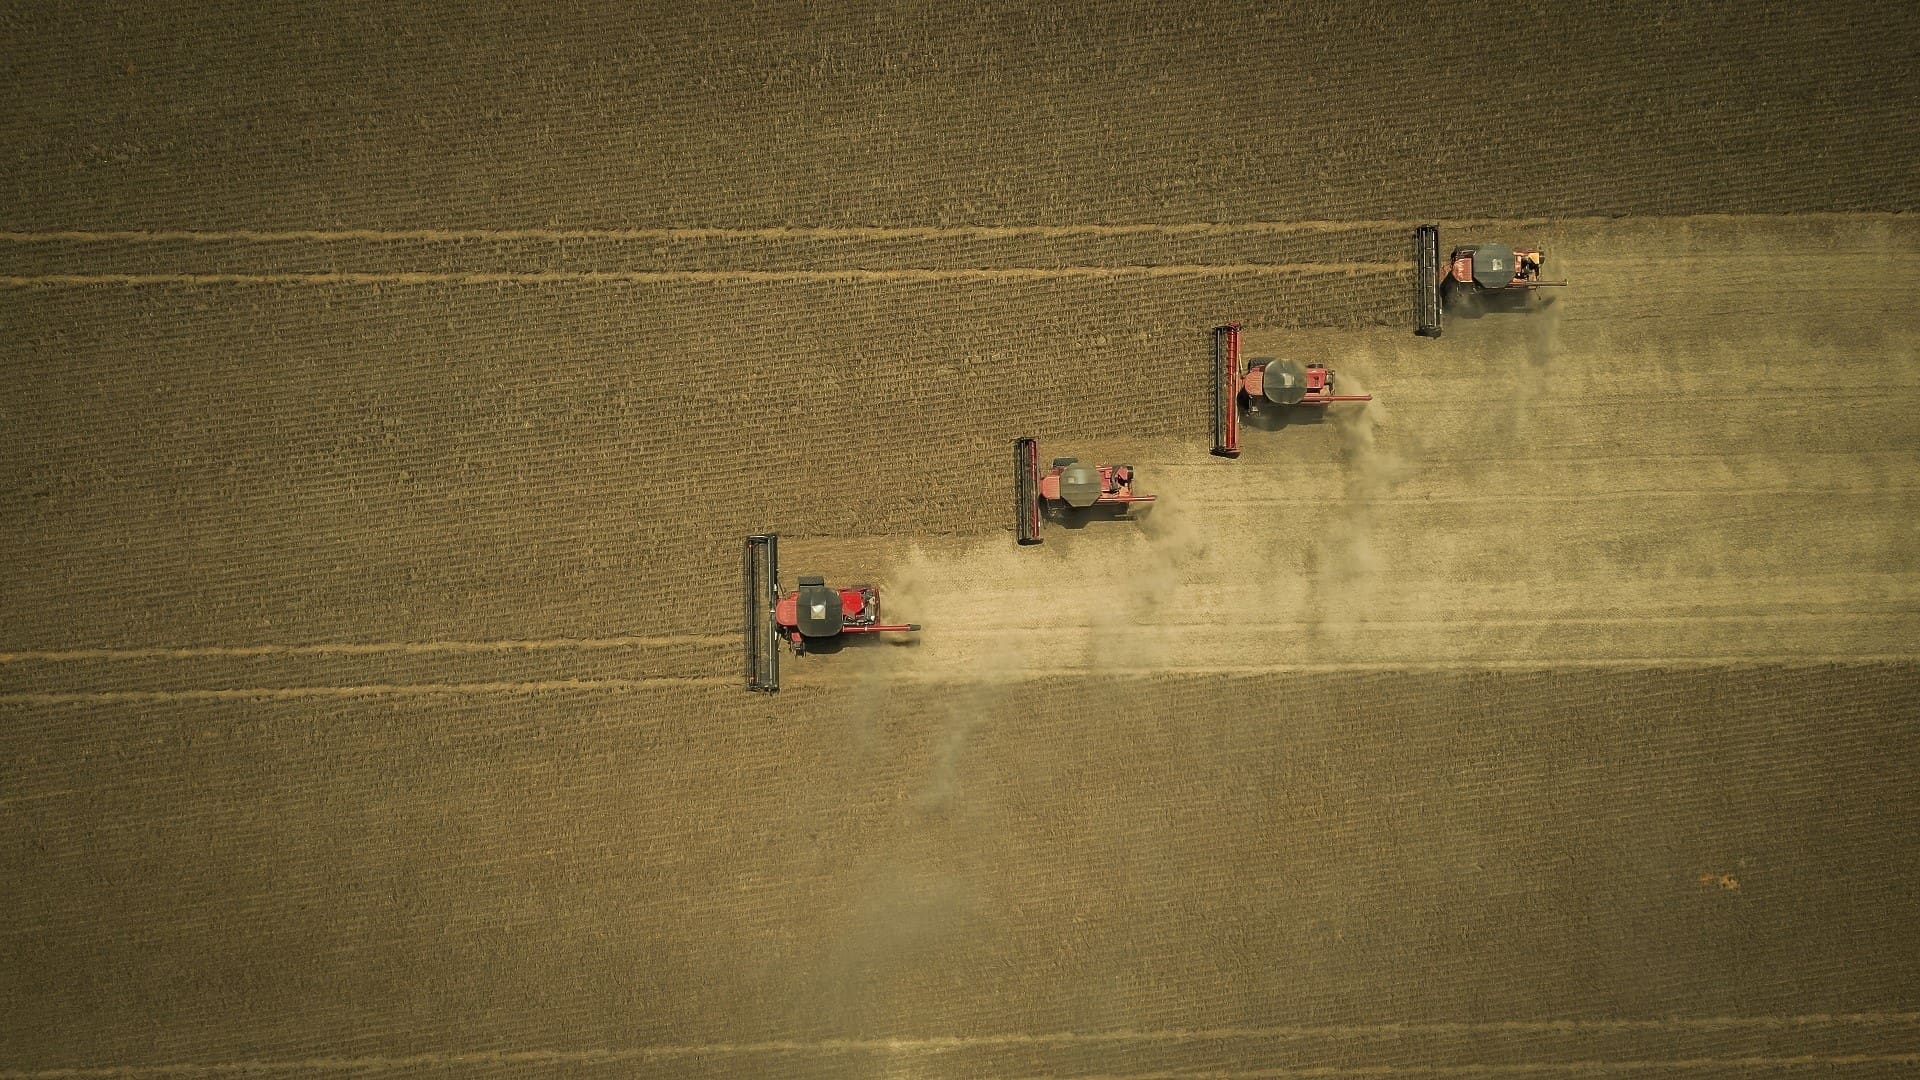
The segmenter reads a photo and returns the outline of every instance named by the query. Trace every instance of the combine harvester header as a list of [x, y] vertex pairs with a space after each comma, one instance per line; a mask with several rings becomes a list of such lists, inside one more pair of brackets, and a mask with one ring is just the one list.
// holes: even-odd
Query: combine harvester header
[[774, 613], [779, 597], [777, 582], [778, 552], [778, 535], [770, 533], [749, 535], [745, 541], [744, 564], [746, 687], [751, 691], [772, 693], [778, 691], [780, 682], [778, 636]]
[[1416, 288], [1414, 304], [1415, 332], [1417, 336], [1436, 337], [1441, 336], [1440, 271], [1438, 229], [1431, 224], [1416, 227], [1414, 234], [1414, 254], [1416, 270]]

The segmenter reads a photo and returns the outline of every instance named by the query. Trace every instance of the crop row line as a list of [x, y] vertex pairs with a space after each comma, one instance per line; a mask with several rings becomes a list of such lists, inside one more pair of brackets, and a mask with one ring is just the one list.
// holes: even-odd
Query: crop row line
[[[278, 243], [298, 242], [517, 241], [837, 240], [1050, 238], [1155, 235], [1171, 236], [1269, 234], [1410, 228], [1420, 223], [1414, 219], [1357, 219], [1345, 220], [1137, 223], [1077, 223], [1050, 225], [674, 227], [612, 228], [496, 228], [196, 229], [0, 231], [0, 244], [209, 242]], [[1837, 212], [1789, 214], [1709, 214], [1636, 217], [1636, 221], [1687, 223], [1753, 223], [1783, 221], [1835, 221], [1897, 219], [1898, 214]], [[1555, 223], [1588, 225], [1617, 222], [1613, 216], [1554, 217]], [[1441, 227], [1456, 228], [1496, 224], [1496, 219], [1438, 219]]]

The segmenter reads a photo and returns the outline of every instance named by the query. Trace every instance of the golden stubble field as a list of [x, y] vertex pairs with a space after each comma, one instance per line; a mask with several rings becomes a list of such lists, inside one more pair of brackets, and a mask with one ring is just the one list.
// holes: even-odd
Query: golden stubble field
[[[538, 8], [404, 13], [344, 2], [300, 14], [214, 6], [5, 13], [0, 294], [0, 1076], [320, 1075], [1029, 1076], [1895, 1071], [1920, 1061], [1915, 885], [1916, 359], [1912, 11], [1767, 7], [1419, 14], [1363, 3], [1324, 13], [1103, 4], [1068, 13]], [[738, 689], [738, 541], [778, 528], [788, 571], [878, 578], [920, 638], [790, 661], [777, 698]], [[1408, 228], [1434, 218], [1449, 240], [1539, 241], [1575, 287], [1532, 316], [1454, 320], [1437, 343], [1408, 333]], [[1243, 320], [1249, 353], [1325, 360], [1376, 402], [1246, 438], [1237, 462], [1207, 456], [1208, 328]], [[1026, 433], [1052, 454], [1128, 459], [1164, 501], [1146, 521], [1051, 530], [1042, 549], [1016, 550], [1007, 518], [1007, 442]]]
[[[1903, 220], [1486, 225], [1542, 237], [1582, 287], [1529, 317], [1455, 322], [1438, 343], [1412, 340], [1392, 303], [1357, 327], [1317, 326], [1278, 289], [1251, 290], [1249, 351], [1325, 356], [1376, 404], [1245, 438], [1239, 461], [1206, 456], [1206, 317], [1135, 334], [1110, 328], [997, 384], [987, 363], [929, 374], [911, 358], [866, 353], [877, 398], [929, 402], [864, 461], [806, 439], [814, 419], [861, 414], [797, 365], [854, 342], [891, 285], [836, 285], [845, 316], [757, 338], [766, 366], [729, 364], [767, 323], [711, 323], [698, 340], [620, 334], [653, 285], [592, 286], [629, 302], [594, 309], [569, 286], [112, 286], [121, 302], [194, 296], [237, 353], [225, 368], [160, 348], [138, 366], [105, 337], [15, 381], [12, 417], [38, 426], [17, 458], [38, 486], [13, 503], [8, 654], [11, 967], [12, 1060], [32, 1065], [272, 1062], [299, 1073], [382, 1068], [434, 1073], [1134, 1074], [1167, 1068], [1604, 1067], [1627, 1060], [1890, 1062], [1905, 1053], [1910, 777], [1914, 236]], [[787, 692], [768, 700], [737, 689], [737, 540], [748, 526], [786, 531], [787, 568], [878, 573], [898, 610], [929, 624], [919, 641], [789, 661]], [[1005, 439], [1022, 430], [1130, 458], [1166, 500], [1146, 521], [1052, 530], [1043, 549], [1017, 550], [1003, 518]], [[465, 326], [517, 296], [514, 363], [443, 343], [437, 362], [383, 363], [428, 300]], [[1017, 318], [1072, 323], [1095, 288], [1040, 278], [946, 343], [986, 357]], [[550, 306], [603, 320], [578, 339], [523, 313]], [[12, 312], [79, 303], [85, 290], [14, 293]], [[1829, 285], [1768, 292], [1786, 266]], [[244, 327], [225, 297], [250, 293], [259, 305]], [[760, 409], [797, 392], [814, 412]], [[747, 449], [692, 454], [676, 437]]]

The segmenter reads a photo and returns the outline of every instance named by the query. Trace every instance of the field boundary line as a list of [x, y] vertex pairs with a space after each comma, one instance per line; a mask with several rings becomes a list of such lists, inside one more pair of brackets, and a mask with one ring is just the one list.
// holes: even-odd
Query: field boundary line
[[212, 285], [235, 284], [305, 285], [382, 285], [761, 283], [1038, 280], [1068, 278], [1118, 278], [1211, 277], [1258, 274], [1332, 274], [1344, 276], [1401, 272], [1406, 268], [1398, 263], [1236, 263], [1107, 266], [929, 268], [772, 270], [548, 271], [501, 272], [353, 271], [234, 273], [67, 273], [3, 276], [0, 285], [11, 287], [94, 285]]
[[275, 656], [477, 653], [503, 651], [601, 650], [657, 647], [686, 644], [711, 645], [736, 640], [737, 635], [687, 635], [533, 639], [449, 640], [398, 642], [108, 647], [63, 649], [28, 649], [0, 651], [0, 663], [140, 659], [176, 659]]
[[[179, 1075], [215, 1075], [223, 1073], [397, 1069], [427, 1066], [604, 1063], [666, 1057], [809, 1053], [886, 1052], [896, 1053], [939, 1052], [979, 1047], [1075, 1046], [1138, 1043], [1182, 1044], [1244, 1040], [1363, 1037], [1385, 1039], [1430, 1035], [1513, 1034], [1774, 1030], [1847, 1026], [1896, 1027], [1920, 1024], [1920, 1013], [1900, 1012], [1738, 1017], [1674, 1017], [1646, 1020], [1568, 1020], [1400, 1023], [1131, 1031], [1029, 1033], [883, 1038], [836, 1038], [811, 1041], [787, 1040], [568, 1050], [437, 1052], [403, 1055], [83, 1067], [0, 1071], [0, 1080], [55, 1080], [61, 1078]], [[1920, 1054], [1904, 1054], [1777, 1058], [1675, 1059], [1671, 1062], [1711, 1062], [1733, 1066], [1761, 1061], [1828, 1063], [1920, 1060]], [[1423, 1066], [1383, 1066], [1378, 1068], [1417, 1070]], [[1585, 1063], [1560, 1063], [1566, 1069]], [[1438, 1067], [1470, 1069], [1482, 1066]]]
[[0, 244], [77, 243], [231, 242], [252, 243], [387, 241], [613, 240], [618, 241], [703, 240], [978, 239], [1098, 236], [1244, 234], [1341, 231], [1411, 227], [1426, 222], [1453, 228], [1511, 222], [1545, 222], [1579, 224], [1719, 222], [1750, 223], [1809, 221], [1898, 221], [1908, 216], [1896, 211], [1755, 214], [1522, 216], [1513, 218], [1300, 220], [1294, 221], [1100, 223], [1042, 225], [673, 227], [605, 228], [416, 228], [282, 229], [0, 230]]
[[[1920, 663], [1920, 654], [1862, 654], [1854, 655], [1803, 655], [1515, 660], [1340, 661], [1270, 665], [1175, 665], [1108, 670], [1091, 666], [1054, 665], [1046, 669], [983, 675], [977, 672], [937, 669], [944, 661], [934, 659], [935, 669], [809, 673], [789, 679], [793, 687], [843, 687], [873, 681], [906, 685], [994, 685], [1095, 677], [1107, 681], [1134, 681], [1186, 677], [1270, 678], [1276, 675], [1346, 672], [1382, 674], [1493, 671], [1546, 672], [1598, 670], [1653, 670], [1767, 667], [1799, 668], [1904, 665]], [[125, 702], [296, 700], [315, 698], [413, 697], [568, 691], [587, 692], [643, 691], [674, 686], [740, 686], [739, 676], [658, 676], [630, 678], [570, 679], [482, 682], [68, 691], [0, 691], [0, 705], [59, 705]], [[1034, 627], [1013, 630], [1025, 634], [1057, 634], [1059, 629]]]

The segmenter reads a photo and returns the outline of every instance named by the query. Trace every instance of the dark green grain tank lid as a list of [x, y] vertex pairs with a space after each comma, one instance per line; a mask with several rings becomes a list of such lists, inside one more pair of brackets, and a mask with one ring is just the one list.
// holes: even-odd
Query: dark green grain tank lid
[[830, 637], [841, 633], [843, 612], [839, 590], [818, 583], [820, 578], [801, 578], [796, 598], [796, 624], [802, 635], [808, 637]]
[[1101, 485], [1097, 467], [1074, 463], [1064, 468], [1060, 474], [1059, 483], [1060, 498], [1071, 506], [1081, 508], [1092, 506], [1101, 494]]
[[1474, 249], [1472, 268], [1475, 281], [1484, 288], [1493, 289], [1505, 288], [1513, 279], [1516, 271], [1516, 256], [1511, 248], [1497, 244], [1479, 244]]

